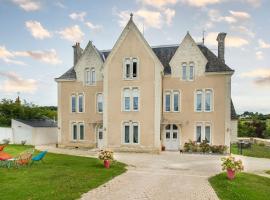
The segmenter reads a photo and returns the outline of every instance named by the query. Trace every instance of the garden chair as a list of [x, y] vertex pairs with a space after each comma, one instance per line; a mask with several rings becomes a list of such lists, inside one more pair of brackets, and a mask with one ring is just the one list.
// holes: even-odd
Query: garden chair
[[42, 152], [32, 158], [32, 163], [30, 164], [33, 164], [35, 162], [39, 162], [39, 161], [43, 162], [43, 159], [47, 153], [47, 151], [42, 151]]
[[32, 157], [32, 153], [28, 152], [21, 154], [14, 160], [14, 164], [16, 167], [23, 166], [27, 166], [30, 162]]
[[0, 145], [0, 151], [3, 151], [4, 149], [7, 145]]

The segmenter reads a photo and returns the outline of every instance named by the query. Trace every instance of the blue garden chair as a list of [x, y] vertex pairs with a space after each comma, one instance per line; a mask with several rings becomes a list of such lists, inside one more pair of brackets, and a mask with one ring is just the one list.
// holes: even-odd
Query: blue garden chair
[[33, 162], [37, 162], [42, 161], [43, 163], [43, 159], [47, 153], [47, 151], [43, 151], [37, 155], [33, 157], [32, 158], [32, 163], [30, 164], [33, 164]]

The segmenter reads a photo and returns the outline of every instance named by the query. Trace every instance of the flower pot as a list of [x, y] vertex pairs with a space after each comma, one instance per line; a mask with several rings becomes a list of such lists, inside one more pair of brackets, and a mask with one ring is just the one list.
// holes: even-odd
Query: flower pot
[[110, 169], [110, 161], [108, 160], [104, 160], [104, 167], [108, 169], [109, 167]]
[[227, 177], [229, 180], [233, 180], [235, 177], [235, 171], [230, 169], [227, 169]]
[[162, 148], [162, 151], [165, 151], [165, 146], [162, 146], [161, 150]]

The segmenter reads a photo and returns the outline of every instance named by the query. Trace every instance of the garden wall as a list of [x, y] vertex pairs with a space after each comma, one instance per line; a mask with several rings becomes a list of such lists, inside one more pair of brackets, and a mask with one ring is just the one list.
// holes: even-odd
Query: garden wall
[[8, 127], [0, 127], [0, 143], [4, 142], [1, 140], [8, 139], [9, 139], [11, 144], [12, 142], [13, 144], [13, 139], [12, 128]]
[[238, 137], [238, 141], [241, 140], [246, 141], [250, 141], [250, 142], [258, 144], [261, 143], [265, 144], [266, 146], [270, 146], [270, 139], [255, 138], [242, 137]]

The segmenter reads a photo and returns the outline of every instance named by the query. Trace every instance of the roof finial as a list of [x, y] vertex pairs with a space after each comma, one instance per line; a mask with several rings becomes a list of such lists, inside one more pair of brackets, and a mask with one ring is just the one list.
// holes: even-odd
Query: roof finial
[[131, 21], [133, 18], [133, 13], [131, 11], [130, 16]]

